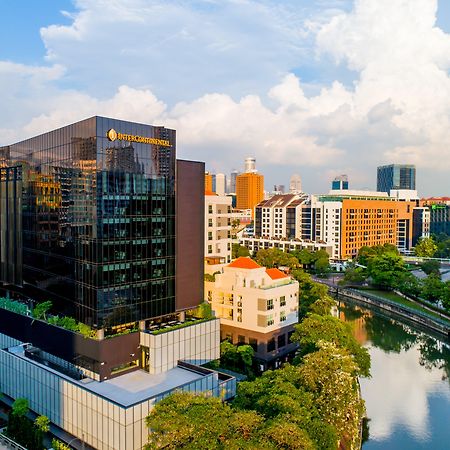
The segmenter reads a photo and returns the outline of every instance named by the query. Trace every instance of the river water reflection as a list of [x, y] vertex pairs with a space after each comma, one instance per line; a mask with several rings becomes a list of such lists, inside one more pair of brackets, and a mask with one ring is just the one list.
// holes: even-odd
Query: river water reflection
[[351, 324], [355, 337], [370, 351], [372, 367], [371, 369], [372, 379], [361, 379], [362, 395], [366, 402], [367, 414], [369, 418], [369, 438], [363, 446], [364, 450], [379, 449], [450, 449], [450, 344], [401, 321], [391, 319], [378, 312], [344, 302], [339, 303], [339, 315], [341, 319]]

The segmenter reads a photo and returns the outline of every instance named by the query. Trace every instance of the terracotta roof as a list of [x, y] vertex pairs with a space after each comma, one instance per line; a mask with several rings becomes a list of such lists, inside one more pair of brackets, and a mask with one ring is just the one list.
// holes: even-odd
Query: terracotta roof
[[205, 194], [203, 195], [208, 196], [216, 196], [219, 195], [211, 191], [205, 191]]
[[287, 278], [288, 276], [278, 269], [276, 268], [269, 268], [271, 269], [266, 269], [266, 272], [272, 280], [280, 279], [283, 278]]
[[247, 269], [254, 269], [261, 268], [261, 266], [255, 262], [255, 261], [248, 257], [240, 257], [238, 258], [228, 265], [228, 267], [234, 268]]

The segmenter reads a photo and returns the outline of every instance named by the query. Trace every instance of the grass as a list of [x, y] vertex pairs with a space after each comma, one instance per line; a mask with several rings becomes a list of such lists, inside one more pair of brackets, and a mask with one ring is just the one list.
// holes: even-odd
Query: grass
[[365, 291], [370, 294], [387, 299], [394, 302], [410, 308], [446, 322], [450, 325], [450, 321], [444, 317], [434, 312], [423, 307], [419, 304], [410, 300], [404, 298], [393, 292], [367, 288], [359, 288], [355, 290]]

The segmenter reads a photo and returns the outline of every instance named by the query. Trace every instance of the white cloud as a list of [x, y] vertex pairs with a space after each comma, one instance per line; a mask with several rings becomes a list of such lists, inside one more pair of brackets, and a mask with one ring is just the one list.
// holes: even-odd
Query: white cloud
[[[179, 152], [182, 157], [206, 160], [209, 167], [221, 172], [240, 167], [246, 155], [256, 156], [258, 165], [270, 184], [286, 182], [293, 171], [301, 173], [306, 189], [317, 191], [327, 189], [329, 174], [348, 171], [352, 187], [374, 187], [375, 167], [381, 163], [398, 162], [417, 163], [422, 193], [446, 194], [450, 164], [449, 128], [450, 106], [450, 37], [435, 26], [437, 0], [356, 0], [352, 10], [345, 1], [325, 0], [316, 3], [317, 10], [301, 9], [296, 1], [276, 2], [267, 0], [164, 2], [145, 0], [76, 0], [77, 9], [69, 26], [52, 25], [41, 30], [50, 67], [32, 67], [6, 62], [0, 63], [0, 79], [12, 87], [1, 92], [2, 104], [8, 105], [0, 112], [2, 139], [21, 138], [95, 114], [166, 125], [178, 129]], [[353, 84], [336, 81], [320, 87], [313, 96], [308, 92], [309, 81], [288, 72], [297, 67], [300, 74], [303, 61], [316, 52], [318, 60], [314, 63], [330, 71], [329, 64], [343, 65], [356, 72]]]

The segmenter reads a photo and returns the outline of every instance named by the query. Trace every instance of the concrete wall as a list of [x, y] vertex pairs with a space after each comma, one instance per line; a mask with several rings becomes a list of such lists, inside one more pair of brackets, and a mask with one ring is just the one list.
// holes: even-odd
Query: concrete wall
[[150, 333], [140, 332], [141, 345], [149, 348], [149, 372], [153, 374], [161, 373], [177, 366], [179, 360], [187, 361], [193, 364], [203, 364], [212, 360], [220, 357], [220, 319], [214, 319], [209, 321], [189, 326], [179, 329], [155, 335]]
[[203, 271], [204, 243], [204, 177], [205, 167], [204, 163], [189, 161], [177, 160], [176, 167], [176, 288], [176, 311], [197, 307], [203, 301]]

